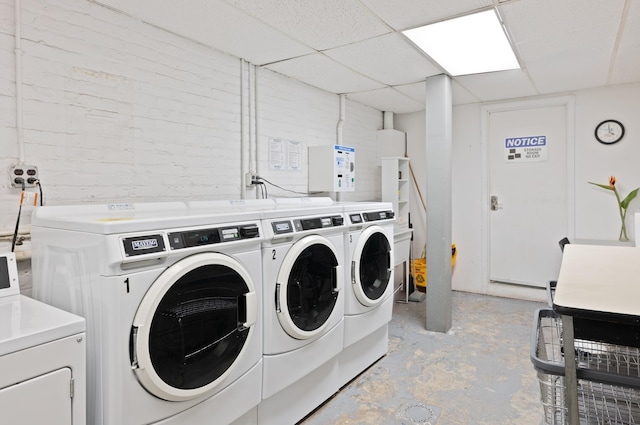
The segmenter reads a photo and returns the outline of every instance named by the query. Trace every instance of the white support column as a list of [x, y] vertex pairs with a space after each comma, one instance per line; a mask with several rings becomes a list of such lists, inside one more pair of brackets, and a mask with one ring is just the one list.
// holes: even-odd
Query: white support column
[[439, 332], [447, 332], [452, 325], [451, 260], [451, 230], [452, 204], [451, 189], [452, 145], [452, 100], [451, 81], [449, 76], [443, 74], [426, 78], [426, 193], [427, 215], [426, 226], [427, 236], [426, 250], [427, 258], [426, 317], [426, 329]]

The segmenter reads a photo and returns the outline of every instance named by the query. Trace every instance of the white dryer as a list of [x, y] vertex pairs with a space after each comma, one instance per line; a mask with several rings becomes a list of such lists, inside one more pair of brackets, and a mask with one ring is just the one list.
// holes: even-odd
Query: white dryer
[[208, 422], [253, 424], [257, 423], [257, 405], [261, 399], [262, 369], [262, 340], [261, 253], [262, 227], [257, 213], [215, 214], [190, 212], [184, 203], [156, 203], [45, 207], [36, 208], [32, 220], [32, 247], [33, 291], [35, 297], [86, 318], [88, 350], [88, 422], [97, 425], [139, 425], [143, 424], [194, 425]]
[[343, 239], [344, 219], [340, 207], [321, 199], [316, 201], [287, 200], [279, 204], [275, 210], [262, 212], [265, 239], [263, 243], [264, 327], [264, 352], [263, 399], [258, 408], [258, 420], [261, 425], [294, 424], [312, 411], [339, 389], [337, 358], [343, 347], [344, 277], [343, 263], [344, 259]]
[[0, 258], [0, 372], [0, 416], [2, 424], [23, 425], [37, 424], [82, 425], [86, 423], [86, 410], [85, 319], [19, 294], [18, 275], [14, 253], [1, 253]]
[[394, 214], [391, 203], [373, 202], [342, 203], [347, 228], [345, 234], [345, 279], [344, 348], [339, 357], [340, 376], [344, 385], [388, 352], [388, 322], [392, 319], [394, 282], [394, 259], [393, 255], [394, 235]]

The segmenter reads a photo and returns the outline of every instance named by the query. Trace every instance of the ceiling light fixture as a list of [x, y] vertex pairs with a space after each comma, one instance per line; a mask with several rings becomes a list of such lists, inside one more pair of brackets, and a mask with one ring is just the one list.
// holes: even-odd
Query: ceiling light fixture
[[448, 72], [452, 76], [464, 75], [497, 71], [520, 68], [519, 64], [497, 14], [495, 10], [491, 9], [486, 11], [428, 25], [402, 32], [407, 37]]

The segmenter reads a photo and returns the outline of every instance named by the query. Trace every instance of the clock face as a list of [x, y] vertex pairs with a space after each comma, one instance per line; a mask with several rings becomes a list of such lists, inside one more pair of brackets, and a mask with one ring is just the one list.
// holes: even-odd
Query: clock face
[[616, 143], [621, 140], [624, 135], [625, 131], [624, 126], [619, 121], [613, 120], [605, 120], [598, 125], [595, 130], [595, 136], [597, 140], [601, 143], [606, 144], [612, 144]]

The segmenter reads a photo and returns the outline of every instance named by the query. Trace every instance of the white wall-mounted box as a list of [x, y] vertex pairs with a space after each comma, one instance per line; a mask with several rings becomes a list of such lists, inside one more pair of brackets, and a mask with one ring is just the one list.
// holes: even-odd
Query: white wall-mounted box
[[355, 148], [338, 145], [323, 145], [321, 146], [310, 146], [308, 149], [309, 167], [308, 182], [308, 188], [310, 192], [342, 192], [355, 190]]

